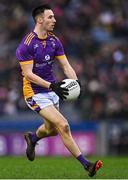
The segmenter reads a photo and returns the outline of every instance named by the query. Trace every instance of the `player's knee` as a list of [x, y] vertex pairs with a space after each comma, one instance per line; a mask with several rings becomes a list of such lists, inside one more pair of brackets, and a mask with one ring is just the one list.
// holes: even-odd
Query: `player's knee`
[[56, 129], [49, 129], [48, 131], [47, 129], [47, 134], [53, 136], [54, 136], [58, 135], [58, 131], [57, 133]]
[[52, 128], [51, 133], [50, 131], [51, 136], [55, 136], [58, 135], [58, 134], [57, 130], [53, 129]]
[[68, 123], [66, 123], [62, 125], [62, 129], [63, 133], [67, 133], [66, 134], [70, 132], [70, 127]]
[[44, 130], [43, 129], [42, 127], [39, 127], [37, 131], [38, 134], [42, 134]]

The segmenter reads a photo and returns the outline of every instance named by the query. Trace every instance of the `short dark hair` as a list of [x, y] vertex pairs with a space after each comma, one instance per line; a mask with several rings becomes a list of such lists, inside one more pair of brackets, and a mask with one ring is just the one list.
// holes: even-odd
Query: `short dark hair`
[[35, 22], [36, 22], [36, 19], [37, 15], [42, 14], [40, 13], [44, 13], [45, 10], [50, 10], [51, 8], [52, 7], [48, 4], [44, 4], [42, 5], [41, 5], [37, 7], [32, 10], [32, 16]]

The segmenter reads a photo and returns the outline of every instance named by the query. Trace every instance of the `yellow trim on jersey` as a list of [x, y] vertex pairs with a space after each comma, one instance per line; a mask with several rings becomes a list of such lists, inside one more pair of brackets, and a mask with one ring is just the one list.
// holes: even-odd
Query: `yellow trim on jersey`
[[43, 36], [38, 35], [38, 38], [42, 40], [44, 40], [49, 36], [47, 34]]
[[26, 99], [33, 96], [34, 94], [34, 92], [31, 85], [30, 81], [28, 81], [24, 76], [23, 79], [23, 92], [25, 99]]
[[19, 61], [20, 65], [25, 65], [34, 63], [33, 62], [33, 60], [29, 60], [21, 62], [20, 63]]
[[54, 33], [50, 32], [48, 32], [48, 35], [54, 35]]
[[31, 33], [27, 36], [27, 37], [24, 43], [24, 44], [28, 44], [29, 39], [35, 34]]
[[49, 34], [47, 35], [52, 36], [59, 40], [59, 39], [54, 33], [50, 32], [47, 33]]
[[35, 35], [33, 35], [28, 41], [28, 46], [30, 44]]
[[62, 59], [66, 57], [65, 55], [61, 55], [59, 56], [55, 56], [55, 58], [60, 59]]
[[31, 41], [35, 35], [32, 33], [30, 33], [27, 37], [24, 43], [24, 44], [28, 45], [32, 42]]
[[27, 43], [29, 39], [33, 34], [34, 33], [29, 33], [24, 42], [24, 44], [28, 44]]

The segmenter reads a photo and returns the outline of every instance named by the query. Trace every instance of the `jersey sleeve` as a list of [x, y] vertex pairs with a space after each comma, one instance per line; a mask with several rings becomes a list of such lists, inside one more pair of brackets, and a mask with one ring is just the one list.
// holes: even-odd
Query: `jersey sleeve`
[[22, 44], [17, 48], [16, 52], [16, 56], [19, 61], [19, 62], [21, 65], [25, 64], [29, 64], [33, 63], [33, 57], [30, 52], [31, 51], [30, 46], [24, 45], [26, 44]]
[[57, 38], [56, 46], [56, 50], [55, 57], [62, 56], [65, 54], [64, 51], [63, 45], [62, 44], [60, 40], [58, 39]]

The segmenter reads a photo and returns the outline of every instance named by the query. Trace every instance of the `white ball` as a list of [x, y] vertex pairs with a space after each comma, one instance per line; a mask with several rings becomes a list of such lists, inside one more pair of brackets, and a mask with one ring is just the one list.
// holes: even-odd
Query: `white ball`
[[66, 101], [76, 100], [79, 96], [80, 94], [80, 88], [79, 84], [76, 80], [72, 79], [65, 79], [61, 82], [65, 82], [65, 84], [63, 84], [60, 86], [68, 89], [68, 91], [69, 95], [65, 95], [66, 99]]

